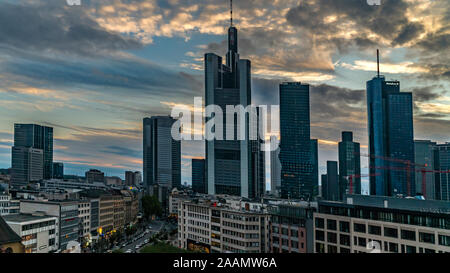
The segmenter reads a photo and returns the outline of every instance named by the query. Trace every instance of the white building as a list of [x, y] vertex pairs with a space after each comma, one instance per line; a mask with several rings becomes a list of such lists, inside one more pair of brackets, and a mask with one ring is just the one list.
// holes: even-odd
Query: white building
[[47, 253], [51, 251], [57, 250], [56, 237], [56, 227], [57, 217], [47, 216], [42, 213], [37, 213], [35, 214], [20, 214], [3, 216], [5, 221], [22, 239], [22, 243], [25, 247], [25, 253]]
[[[179, 202], [178, 227], [178, 235], [179, 247], [192, 250], [199, 249], [207, 252], [220, 253], [262, 253], [269, 252], [269, 215], [261, 212], [242, 209], [233, 209], [227, 204], [221, 204], [214, 201], [206, 200], [193, 201], [185, 200]], [[251, 206], [244, 206], [248, 209]]]
[[18, 214], [20, 209], [20, 201], [18, 200], [13, 200], [9, 194], [0, 194], [0, 216], [3, 216], [13, 214]]
[[80, 238], [84, 238], [87, 240], [89, 240], [91, 228], [91, 223], [90, 219], [91, 215], [91, 201], [89, 200], [80, 200], [78, 203], [78, 216], [80, 220], [80, 224], [79, 235]]

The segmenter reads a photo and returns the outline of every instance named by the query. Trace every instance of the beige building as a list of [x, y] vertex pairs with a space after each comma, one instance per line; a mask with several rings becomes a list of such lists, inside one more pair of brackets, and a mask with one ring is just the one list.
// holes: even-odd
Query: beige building
[[314, 216], [314, 247], [316, 253], [365, 253], [369, 252], [386, 253], [450, 253], [450, 206], [449, 202], [371, 196], [348, 195], [345, 202], [320, 201], [318, 211]]
[[[269, 252], [269, 214], [258, 211], [254, 211], [242, 209], [234, 209], [224, 204], [209, 200], [201, 200], [197, 202], [186, 200], [180, 200], [178, 207], [178, 239], [180, 248], [193, 250], [198, 249], [208, 252], [217, 253], [262, 253]], [[244, 206], [248, 208], [251, 206]]]
[[114, 206], [115, 202], [114, 197], [113, 195], [103, 195], [100, 197], [99, 208], [99, 229], [101, 229], [101, 233], [105, 234], [113, 230], [114, 226]]

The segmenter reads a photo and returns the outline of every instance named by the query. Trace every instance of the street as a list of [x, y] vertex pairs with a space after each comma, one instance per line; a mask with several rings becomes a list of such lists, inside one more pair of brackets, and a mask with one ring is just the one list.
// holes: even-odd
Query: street
[[[120, 246], [120, 248], [125, 254], [128, 250], [128, 253], [132, 253], [136, 252], [138, 253], [141, 248], [145, 247], [144, 241], [160, 231], [164, 226], [165, 223], [161, 221], [153, 221], [146, 227], [149, 231], [148, 233], [142, 232], [137, 232], [135, 236], [131, 239], [124, 243]], [[138, 249], [136, 249], [137, 244], [142, 246]]]

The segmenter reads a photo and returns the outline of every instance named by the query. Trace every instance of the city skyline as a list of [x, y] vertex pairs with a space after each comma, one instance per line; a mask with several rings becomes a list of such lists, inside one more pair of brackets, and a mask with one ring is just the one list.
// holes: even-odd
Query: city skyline
[[[210, 51], [221, 54], [226, 51], [226, 32], [229, 18], [228, 1], [215, 1], [205, 8], [198, 5], [203, 1], [188, 1], [175, 9], [173, 4], [140, 3], [141, 16], [131, 17], [135, 12], [120, 1], [110, 4], [100, 0], [95, 5], [85, 0], [80, 7], [68, 7], [61, 1], [31, 1], [31, 5], [15, 4], [0, 0], [0, 18], [14, 21], [10, 14], [25, 12], [31, 21], [41, 26], [62, 24], [45, 41], [34, 36], [9, 35], [10, 39], [1, 42], [0, 92], [3, 96], [0, 107], [0, 168], [10, 168], [13, 123], [35, 123], [54, 127], [54, 162], [64, 162], [66, 173], [82, 174], [93, 166], [110, 175], [124, 176], [125, 170], [142, 170], [142, 117], [168, 114], [174, 104], [190, 104], [193, 97], [203, 95], [202, 54]], [[311, 138], [319, 138], [319, 163], [322, 174], [326, 160], [337, 160], [337, 145], [342, 131], [353, 131], [357, 142], [361, 142], [361, 152], [367, 152], [367, 128], [364, 83], [374, 76], [376, 71], [375, 48], [381, 48], [381, 71], [388, 79], [398, 79], [402, 84], [402, 92], [413, 92], [415, 139], [427, 139], [441, 143], [449, 140], [445, 134], [450, 127], [448, 67], [445, 53], [436, 58], [439, 52], [446, 53], [445, 40], [448, 35], [441, 31], [448, 23], [448, 18], [437, 8], [449, 8], [447, 1], [422, 1], [418, 3], [399, 1], [386, 1], [379, 7], [369, 6], [362, 1], [348, 1], [340, 6], [327, 1], [305, 1], [299, 8], [296, 1], [279, 1], [277, 5], [267, 5], [266, 1], [255, 3], [235, 3], [236, 9], [235, 23], [240, 33], [239, 41], [242, 57], [251, 59], [253, 68], [253, 98], [259, 104], [278, 104], [278, 84], [283, 81], [301, 81], [311, 85]], [[203, 143], [182, 143], [182, 182], [190, 180], [190, 158], [203, 157]], [[390, 29], [377, 29], [377, 8], [382, 10], [386, 21], [398, 13]], [[347, 23], [354, 32], [347, 38], [341, 31]], [[16, 32], [23, 34], [33, 28], [16, 25]], [[325, 19], [308, 25], [313, 15]], [[362, 158], [362, 171], [367, 173], [367, 158]], [[33, 10], [48, 13], [48, 18], [33, 14]], [[99, 46], [95, 51], [89, 44], [94, 40]], [[411, 13], [409, 18], [402, 13], [405, 8]], [[363, 16], [368, 17], [371, 24], [362, 21]], [[55, 15], [65, 15], [63, 22]], [[87, 23], [80, 23], [79, 18], [85, 19]], [[0, 34], [5, 32], [0, 23]], [[75, 34], [82, 38], [74, 41]], [[337, 30], [333, 37], [329, 31]]]

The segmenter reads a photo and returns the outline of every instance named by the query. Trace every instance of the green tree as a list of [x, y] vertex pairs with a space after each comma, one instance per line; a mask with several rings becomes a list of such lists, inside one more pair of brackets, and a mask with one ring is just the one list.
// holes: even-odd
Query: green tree
[[153, 196], [147, 195], [142, 198], [142, 204], [144, 215], [144, 216], [147, 220], [151, 218], [151, 216], [155, 215], [156, 216], [161, 216], [162, 214], [162, 208], [160, 203], [156, 197], [157, 196]]

